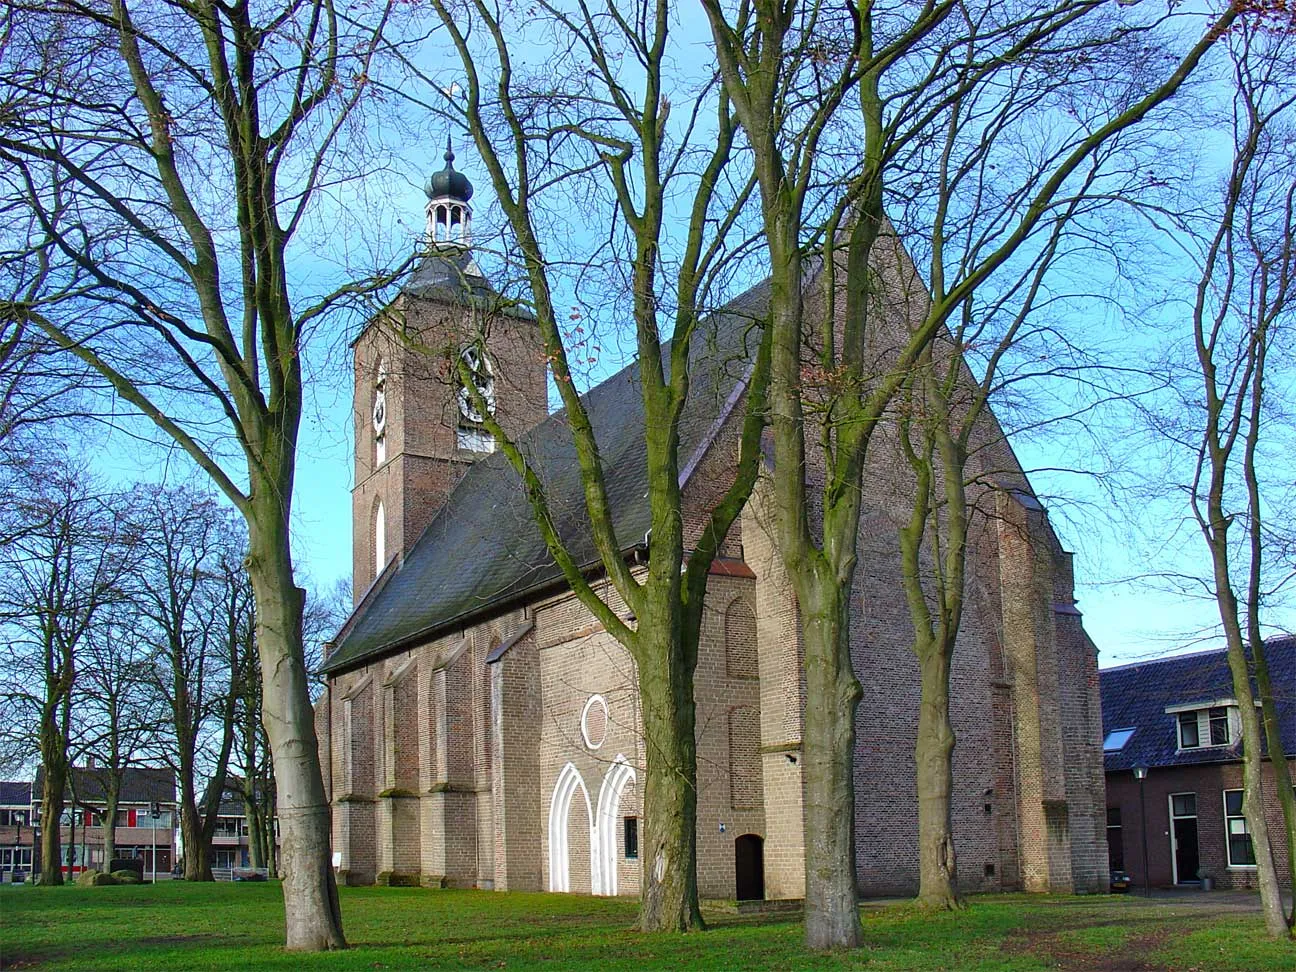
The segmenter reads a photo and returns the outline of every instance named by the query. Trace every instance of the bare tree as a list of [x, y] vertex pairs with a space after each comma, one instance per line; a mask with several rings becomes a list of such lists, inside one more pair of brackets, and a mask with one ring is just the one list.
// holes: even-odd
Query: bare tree
[[[0, 117], [0, 152], [14, 197], [37, 217], [33, 241], [51, 267], [39, 292], [14, 292], [0, 310], [0, 319], [37, 330], [87, 367], [203, 470], [245, 519], [249, 538], [248, 571], [256, 597], [264, 724], [272, 746], [282, 814], [287, 946], [304, 951], [345, 946], [329, 850], [329, 825], [302, 650], [302, 593], [294, 579], [290, 522], [303, 396], [303, 356], [308, 337], [333, 312], [394, 280], [377, 257], [374, 271], [339, 274], [334, 289], [312, 297], [294, 285], [290, 266], [332, 192], [357, 191], [355, 178], [382, 165], [382, 153], [366, 133], [365, 111], [392, 18], [408, 9], [391, 1], [341, 11], [331, 0], [250, 4], [56, 0], [8, 0], [2, 12], [5, 47], [0, 53], [0, 103], [22, 105]], [[329, 203], [326, 220], [333, 240], [351, 210]]]
[[150, 650], [150, 673], [155, 693], [168, 714], [166, 730], [159, 739], [161, 753], [176, 773], [186, 881], [213, 880], [208, 856], [235, 735], [235, 710], [243, 666], [242, 649], [248, 642], [251, 594], [242, 565], [244, 549], [226, 508], [210, 497], [189, 489], [139, 488], [138, 492], [137, 563], [133, 596]]
[[[1251, 838], [1266, 928], [1272, 937], [1291, 938], [1293, 918], [1284, 913], [1262, 788], [1266, 748], [1285, 822], [1288, 861], [1296, 851], [1296, 804], [1265, 654], [1264, 617], [1269, 598], [1291, 582], [1291, 562], [1270, 563], [1267, 557], [1269, 522], [1277, 498], [1271, 489], [1285, 490], [1289, 484], [1271, 479], [1264, 467], [1274, 434], [1284, 427], [1278, 411], [1284, 404], [1274, 365], [1292, 353], [1296, 319], [1296, 73], [1291, 69], [1296, 31], [1246, 23], [1229, 37], [1233, 91], [1233, 158], [1218, 205], [1210, 211], [1209, 232], [1196, 238], [1202, 246], [1192, 254], [1200, 270], [1190, 311], [1195, 389], [1189, 387], [1182, 402], [1189, 420], [1175, 437], [1192, 451], [1193, 469], [1189, 495], [1193, 514], [1209, 552], [1213, 590], [1227, 646], [1228, 661], [1241, 718], [1243, 769], [1243, 812]], [[1290, 457], [1280, 446], [1281, 463]]]
[[[856, 570], [863, 472], [872, 440], [892, 400], [934, 338], [977, 292], [1053, 216], [1096, 151], [1172, 95], [1238, 13], [1232, 7], [1163, 74], [1134, 77], [1132, 98], [1100, 99], [1043, 153], [1041, 165], [1013, 175], [1000, 192], [996, 214], [962, 251], [942, 234], [950, 207], [922, 208], [934, 246], [924, 282], [892, 232], [886, 215], [913, 180], [932, 177], [949, 186], [962, 161], [942, 152], [940, 135], [984, 89], [1007, 85], [1020, 69], [1069, 70], [1074, 53], [1122, 36], [1098, 2], [968, 5], [955, 0], [900, 7], [858, 3], [842, 14], [826, 5], [752, 2], [733, 8], [706, 2], [727, 91], [756, 161], [772, 274], [774, 345], [770, 395], [775, 445], [775, 505], [779, 544], [802, 610], [808, 706], [805, 725], [806, 931], [810, 947], [856, 946], [862, 940], [855, 893], [853, 768], [856, 712], [861, 692], [851, 661], [849, 603]], [[920, 751], [928, 751], [920, 787], [927, 833], [919, 842], [924, 901], [956, 903], [941, 792], [953, 735], [934, 717], [920, 727]], [[821, 228], [808, 219], [807, 201], [836, 112], [849, 95], [859, 114], [853, 125], [856, 164], [847, 176], [838, 218]], [[832, 302], [821, 326], [807, 315], [805, 245], [822, 238], [829, 302], [840, 272], [846, 296], [840, 324]], [[1012, 144], [1017, 115], [974, 122], [982, 142]], [[923, 168], [906, 171], [907, 146], [935, 144]], [[809, 353], [802, 334], [821, 328]], [[939, 704], [923, 706], [928, 716], [939, 716]], [[939, 670], [923, 679], [941, 683]]]
[[116, 856], [115, 837], [119, 801], [125, 774], [154, 745], [164, 717], [152, 688], [149, 664], [149, 650], [142, 633], [134, 622], [138, 619], [123, 589], [123, 601], [104, 613], [86, 636], [78, 681], [74, 689], [76, 735], [86, 756], [94, 756], [95, 774], [102, 796], [103, 861], [106, 869]]
[[73, 696], [79, 665], [89, 633], [109, 605], [120, 599], [128, 546], [122, 543], [122, 522], [109, 494], [100, 493], [67, 463], [44, 464], [22, 492], [11, 493], [3, 515], [22, 524], [9, 532], [17, 537], [0, 547], [0, 619], [9, 636], [5, 696], [17, 721], [30, 727], [40, 756], [42, 785], [41, 882], [53, 885], [62, 883], [59, 822], [71, 782], [69, 778]]
[[[716, 351], [742, 361], [733, 399], [708, 401], [716, 385], [699, 380], [698, 360], [707, 353], [706, 324], [734, 259], [743, 253], [742, 215], [752, 187], [748, 173], [733, 165], [733, 113], [708, 67], [697, 75], [670, 72], [688, 58], [665, 0], [566, 6], [544, 2], [524, 11], [485, 2], [433, 2], [458, 56], [455, 84], [431, 81], [429, 104], [463, 124], [482, 158], [505, 221], [503, 255], [520, 270], [527, 309], [534, 315], [562, 405], [579, 469], [581, 509], [563, 510], [542, 466], [496, 420], [461, 350], [480, 336], [465, 332], [456, 346], [439, 349], [518, 476], [547, 549], [578, 599], [635, 660], [645, 738], [643, 866], [639, 927], [645, 931], [701, 928], [696, 875], [696, 734], [693, 683], [708, 572], [757, 480], [769, 348], [758, 319], [741, 319], [736, 347]], [[596, 423], [579, 390], [593, 342], [616, 340], [614, 326], [632, 324], [638, 390], [644, 413], [649, 540], [618, 535], [618, 517]], [[737, 430], [730, 445], [737, 462], [696, 511], [685, 512], [689, 436], [718, 411]], [[597, 228], [584, 250], [570, 223], [550, 218], [555, 208], [588, 216]], [[540, 64], [515, 39], [535, 32], [539, 21], [553, 41]], [[677, 233], [669, 227], [669, 212], [678, 204], [689, 214]], [[574, 516], [588, 525], [588, 534], [575, 537], [562, 524]], [[580, 310], [563, 306], [571, 294]]]

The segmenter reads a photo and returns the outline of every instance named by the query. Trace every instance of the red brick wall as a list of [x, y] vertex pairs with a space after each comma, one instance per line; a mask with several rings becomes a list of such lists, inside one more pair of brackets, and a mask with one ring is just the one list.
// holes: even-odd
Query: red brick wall
[[[1226, 847], [1223, 790], [1242, 788], [1242, 768], [1240, 762], [1189, 767], [1151, 768], [1145, 782], [1148, 873], [1152, 888], [1172, 885], [1173, 878], [1169, 796], [1175, 793], [1196, 793], [1199, 856], [1202, 870], [1221, 888], [1255, 887], [1255, 867], [1229, 867]], [[1144, 883], [1140, 814], [1140, 788], [1130, 769], [1106, 773], [1106, 806], [1120, 809], [1124, 868], [1139, 888]], [[1263, 779], [1266, 813], [1277, 870], [1284, 886], [1291, 887], [1282, 816], [1270, 768], [1266, 763]], [[1193, 875], [1181, 875], [1181, 880], [1197, 878]], [[1288, 763], [1296, 770], [1296, 760]]]

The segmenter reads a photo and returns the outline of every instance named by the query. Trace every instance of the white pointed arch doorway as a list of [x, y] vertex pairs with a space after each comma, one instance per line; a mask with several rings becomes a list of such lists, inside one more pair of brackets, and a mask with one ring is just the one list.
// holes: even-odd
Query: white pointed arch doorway
[[590, 840], [588, 859], [591, 867], [591, 891], [597, 895], [599, 886], [594, 821], [589, 795], [580, 773], [572, 763], [568, 762], [560, 770], [551, 800], [548, 829], [549, 849], [549, 891], [569, 892], [571, 888], [570, 871], [570, 836], [568, 824], [571, 807], [579, 792], [578, 808], [583, 807], [588, 829], [585, 833], [575, 835], [577, 840]]
[[636, 772], [624, 755], [618, 753], [600, 788], [595, 825], [595, 840], [591, 858], [599, 863], [594, 868], [594, 894], [613, 896], [618, 894], [617, 859], [618, 845], [617, 834], [621, 797], [626, 786], [637, 780]]

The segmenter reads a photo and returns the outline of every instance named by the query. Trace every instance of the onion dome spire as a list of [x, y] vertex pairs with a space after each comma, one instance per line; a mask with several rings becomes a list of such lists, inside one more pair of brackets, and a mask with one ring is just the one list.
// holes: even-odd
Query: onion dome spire
[[447, 198], [456, 201], [467, 203], [473, 195], [473, 188], [467, 177], [462, 173], [454, 169], [453, 163], [456, 157], [451, 144], [449, 136], [447, 136], [447, 146], [443, 157], [446, 164], [444, 168], [431, 176], [424, 189], [429, 199]]
[[474, 189], [465, 175], [454, 168], [453, 163], [456, 157], [448, 134], [444, 157], [445, 167], [431, 175], [425, 186], [428, 202], [426, 207], [428, 240], [434, 244], [447, 244], [452, 246], [466, 248], [471, 245], [471, 208], [469, 204]]

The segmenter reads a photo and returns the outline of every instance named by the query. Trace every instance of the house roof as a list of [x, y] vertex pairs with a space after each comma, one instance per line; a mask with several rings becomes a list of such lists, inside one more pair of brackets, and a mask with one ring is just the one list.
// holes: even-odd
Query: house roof
[[[145, 804], [155, 801], [166, 804], [175, 803], [175, 775], [170, 768], [133, 767], [125, 769], [119, 799], [120, 803]], [[88, 804], [101, 803], [105, 798], [108, 769], [100, 767], [73, 767], [75, 788], [70, 786], [65, 789], [65, 799], [71, 800], [74, 790], [77, 804]], [[33, 787], [33, 800], [41, 801], [43, 767], [38, 769]]]
[[[522, 485], [505, 455], [499, 451], [475, 462], [408, 554], [389, 563], [338, 635], [322, 670], [335, 674], [377, 657], [430, 639], [563, 581], [534, 523]], [[763, 316], [768, 305], [768, 287], [762, 283], [725, 306], [699, 327], [690, 350], [694, 364], [688, 409], [679, 434], [683, 480], [696, 467], [695, 454], [705, 449], [749, 372], [757, 341], [751, 325]], [[628, 551], [643, 543], [652, 523], [648, 504], [644, 414], [637, 362], [595, 386], [583, 396], [599, 445], [618, 544]], [[589, 531], [580, 472], [565, 413], [560, 410], [519, 439], [518, 445], [542, 480], [558, 532], [579, 563], [593, 567], [598, 559]]]
[[30, 805], [31, 801], [32, 784], [24, 781], [0, 781], [0, 806], [11, 807], [25, 807]]
[[[1184, 751], [1178, 749], [1176, 716], [1165, 709], [1199, 703], [1205, 705], [1235, 696], [1224, 650], [1182, 655], [1102, 670], [1100, 676], [1104, 736], [1122, 728], [1135, 730], [1121, 749], [1104, 753], [1105, 770], [1110, 771], [1131, 769], [1136, 766], [1161, 767], [1237, 761], [1241, 756], [1241, 742], [1227, 747], [1207, 747]], [[1279, 716], [1284, 748], [1288, 754], [1296, 753], [1296, 636], [1282, 636], [1266, 641], [1266, 653]]]

